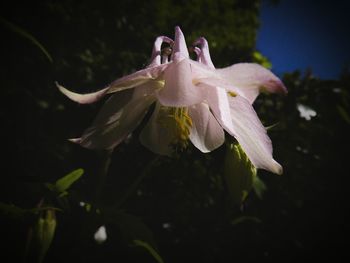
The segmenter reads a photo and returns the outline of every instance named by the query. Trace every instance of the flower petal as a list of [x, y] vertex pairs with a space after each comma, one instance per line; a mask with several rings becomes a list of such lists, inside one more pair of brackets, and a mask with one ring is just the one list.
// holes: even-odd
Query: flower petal
[[125, 90], [112, 95], [108, 98], [99, 112], [95, 118], [92, 125], [96, 127], [99, 126], [101, 127], [112, 123], [119, 119], [123, 111], [122, 109], [132, 100], [133, 96], [133, 94], [135, 90]]
[[56, 82], [56, 85], [60, 91], [70, 99], [81, 104], [88, 104], [93, 103], [101, 99], [107, 93], [108, 89], [109, 88], [105, 88], [96, 92], [85, 94], [81, 94], [70, 91], [62, 86]]
[[164, 88], [158, 92], [157, 96], [161, 104], [167, 106], [179, 107], [183, 107], [193, 105], [198, 103], [202, 101], [204, 95], [202, 90], [200, 87], [196, 87], [192, 82], [192, 70], [190, 60], [182, 57], [180, 53], [177, 53], [174, 57], [174, 61], [169, 65], [164, 74], [165, 84]]
[[171, 129], [167, 129], [161, 121], [161, 104], [157, 102], [153, 113], [150, 119], [145, 126], [142, 131], [140, 135], [140, 142], [147, 148], [153, 152], [157, 154], [171, 156], [173, 152], [172, 143], [175, 137], [175, 131]]
[[215, 78], [220, 80], [222, 81], [224, 80], [218, 79], [221, 77], [217, 75], [216, 70], [202, 63], [197, 61], [191, 60], [190, 61], [191, 68], [193, 81], [196, 85], [196, 83], [200, 82], [201, 79], [211, 78]]
[[199, 84], [202, 88], [206, 90], [206, 95], [205, 99], [207, 102], [209, 106], [215, 117], [222, 127], [230, 133], [232, 134], [234, 130], [232, 123], [230, 107], [227, 92], [225, 89], [218, 87], [208, 85], [204, 84]]
[[195, 47], [194, 46], [193, 51], [196, 55], [196, 61], [200, 63], [201, 63], [201, 49], [197, 47]]
[[209, 152], [217, 148], [222, 145], [225, 139], [224, 131], [210, 111], [208, 105], [203, 103], [199, 103], [201, 104], [194, 105], [188, 108], [190, 116], [192, 120], [192, 125], [190, 135], [190, 139], [194, 146], [201, 151], [205, 153]]
[[263, 91], [273, 93], [281, 93], [286, 94], [287, 90], [286, 88], [278, 77], [274, 75], [271, 71], [265, 68], [258, 64], [252, 63], [240, 63], [221, 69], [217, 69], [217, 73], [220, 78], [224, 80], [231, 85], [236, 89], [239, 89], [239, 93], [244, 97], [252, 104], [256, 98], [259, 94], [259, 92]]
[[[199, 62], [203, 63], [204, 64], [213, 69], [215, 69], [215, 67], [211, 59], [210, 53], [209, 50], [209, 46], [207, 40], [203, 37], [198, 38], [193, 44], [196, 45], [200, 45], [201, 53], [196, 55], [199, 56]], [[197, 53], [196, 50], [195, 52]]]
[[234, 131], [233, 135], [237, 140], [255, 167], [267, 170], [277, 174], [282, 174], [283, 170], [280, 164], [275, 161], [272, 156], [272, 144], [270, 139], [267, 134], [266, 130], [260, 121], [255, 111], [250, 102], [239, 96], [234, 97], [230, 97], [229, 101]]
[[151, 62], [149, 66], [148, 67], [156, 66], [161, 64], [161, 46], [163, 43], [164, 42], [170, 44], [174, 43], [172, 42], [174, 41], [165, 36], [160, 36], [158, 37], [157, 37], [154, 43], [151, 59]]
[[[214, 82], [212, 86], [211, 80], [206, 82], [197, 84], [197, 86], [203, 87], [206, 91], [206, 100], [208, 103], [210, 108], [214, 114], [214, 115], [222, 127], [232, 133], [233, 129], [232, 125], [230, 109], [226, 90], [216, 86]], [[205, 76], [205, 72], [208, 71], [210, 72], [209, 76], [211, 75], [215, 76], [215, 67], [212, 62], [210, 55], [208, 43], [204, 37], [201, 37], [192, 44], [201, 46], [199, 52], [195, 47], [195, 51], [198, 57], [200, 62], [206, 66], [206, 68], [202, 68], [197, 65], [193, 64], [192, 66], [198, 70], [196, 71], [202, 71], [203, 76]], [[200, 73], [196, 76], [200, 78]], [[212, 79], [207, 77], [204, 79]]]
[[146, 68], [133, 73], [116, 80], [107, 86], [108, 90], [107, 93], [112, 93], [127, 89], [133, 88], [140, 85], [144, 84], [149, 81], [158, 79], [163, 73], [166, 68], [170, 65], [168, 62], [167, 64], [163, 64]]
[[153, 95], [143, 96], [133, 96], [129, 101], [128, 98], [129, 94], [114, 94], [106, 103], [90, 128], [86, 129], [81, 138], [75, 141], [84, 147], [92, 149], [112, 149], [124, 140], [139, 124], [147, 112], [150, 105], [155, 101], [155, 97]]
[[173, 50], [173, 54], [175, 54], [178, 52], [180, 52], [185, 58], [189, 58], [189, 55], [185, 39], [184, 35], [181, 30], [179, 26], [176, 26], [175, 29], [175, 36]]

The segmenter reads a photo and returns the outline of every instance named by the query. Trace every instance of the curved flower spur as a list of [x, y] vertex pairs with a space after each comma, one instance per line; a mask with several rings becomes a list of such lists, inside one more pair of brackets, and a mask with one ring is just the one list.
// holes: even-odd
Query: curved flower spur
[[[280, 80], [268, 70], [256, 64], [248, 63], [239, 63], [223, 69], [215, 69], [210, 57], [207, 40], [200, 38], [193, 44], [200, 46], [194, 49], [197, 54], [197, 61], [190, 59], [184, 36], [180, 28], [176, 26], [174, 43], [170, 38], [162, 36], [157, 38], [154, 44], [151, 63], [146, 68], [116, 80], [102, 90], [88, 94], [79, 94], [72, 92], [57, 84], [61, 92], [74, 101], [84, 104], [94, 102], [111, 93], [115, 93], [106, 102], [90, 128], [86, 130], [80, 138], [71, 140], [87, 148], [98, 149], [110, 149], [115, 147], [127, 137], [138, 125], [144, 117], [151, 105], [155, 102], [156, 106], [150, 119], [140, 134], [140, 142], [154, 152], [163, 155], [171, 155], [176, 148], [183, 148], [187, 146], [189, 141], [202, 152], [209, 152], [221, 146], [225, 139], [224, 130], [237, 139], [255, 167], [265, 169], [278, 174], [282, 174], [282, 168], [272, 157], [272, 144], [264, 128], [251, 105], [261, 91], [287, 93], [286, 89]], [[168, 48], [162, 52], [161, 46], [164, 42], [172, 45], [172, 51]], [[133, 88], [133, 92], [117, 92]]]

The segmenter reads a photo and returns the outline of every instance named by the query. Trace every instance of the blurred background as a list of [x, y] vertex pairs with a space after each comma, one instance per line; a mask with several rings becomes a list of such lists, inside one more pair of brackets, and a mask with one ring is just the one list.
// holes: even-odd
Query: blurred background
[[[189, 0], [51, 1], [47, 0], [34, 3], [1, 5], [1, 100], [0, 109], [2, 146], [0, 196], [0, 214], [2, 247], [1, 262], [35, 261], [40, 253], [47, 251], [43, 262], [179, 262], [290, 261], [319, 258], [334, 259], [347, 256], [344, 242], [348, 232], [347, 171], [350, 113], [349, 33], [346, 16], [350, 9], [345, 1], [310, 2], [298, 1], [220, 0]], [[68, 142], [67, 138], [78, 137], [91, 122], [104, 102], [91, 105], [79, 105], [68, 100], [56, 88], [55, 81], [75, 91], [84, 93], [102, 88], [115, 79], [144, 67], [148, 63], [154, 39], [159, 35], [173, 37], [175, 25], [180, 25], [189, 46], [198, 36], [205, 36], [209, 42], [212, 59], [217, 68], [244, 61], [260, 63], [281, 77], [289, 91], [288, 96], [260, 95], [254, 106], [264, 126], [276, 125], [268, 131], [274, 147], [274, 158], [284, 166], [284, 174], [280, 177], [259, 169], [258, 175], [266, 191], [252, 191], [242, 206], [231, 202], [224, 178], [225, 145], [209, 154], [201, 154], [191, 146], [180, 157], [173, 159], [156, 156], [138, 142], [139, 129], [113, 152], [108, 173], [97, 202], [95, 193], [105, 162], [105, 153], [88, 150]], [[47, 185], [81, 167], [85, 173], [64, 193]], [[33, 242], [40, 218], [43, 236], [50, 248], [45, 249], [41, 238]], [[101, 225], [105, 227], [108, 238], [98, 243], [95, 234]]]

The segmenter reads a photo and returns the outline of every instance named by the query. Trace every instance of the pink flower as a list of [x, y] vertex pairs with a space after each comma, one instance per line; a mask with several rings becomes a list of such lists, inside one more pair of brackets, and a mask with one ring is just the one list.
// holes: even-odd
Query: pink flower
[[[189, 141], [202, 152], [209, 152], [221, 146], [225, 139], [224, 129], [237, 139], [255, 167], [265, 169], [278, 174], [282, 173], [282, 168], [272, 157], [272, 149], [271, 142], [264, 128], [251, 105], [261, 91], [286, 93], [286, 89], [280, 80], [268, 70], [256, 64], [246, 63], [237, 64], [221, 69], [215, 69], [210, 57], [207, 41], [203, 38], [198, 39], [195, 44], [201, 46], [194, 49], [197, 54], [197, 61], [190, 59], [184, 36], [180, 28], [176, 26], [174, 43], [169, 62], [166, 54], [162, 59], [161, 48], [163, 41], [172, 45], [172, 40], [166, 37], [158, 37], [154, 44], [151, 64], [144, 69], [116, 80], [102, 90], [88, 94], [80, 94], [74, 93], [58, 85], [60, 91], [73, 100], [80, 103], [93, 103], [107, 94], [114, 93], [107, 101], [91, 127], [86, 130], [81, 138], [72, 140], [85, 147], [99, 149], [104, 148], [109, 149], [115, 147], [129, 135], [139, 124], [152, 104], [156, 103], [153, 114], [140, 135], [141, 143], [154, 152], [165, 155], [171, 155], [175, 147], [186, 147]], [[132, 92], [126, 90], [133, 88]]]

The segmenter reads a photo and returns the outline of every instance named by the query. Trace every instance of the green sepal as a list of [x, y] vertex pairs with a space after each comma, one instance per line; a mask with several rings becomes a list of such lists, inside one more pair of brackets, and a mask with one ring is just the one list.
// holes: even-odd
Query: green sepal
[[73, 171], [61, 178], [56, 181], [55, 184], [45, 183], [46, 186], [50, 191], [58, 193], [59, 197], [63, 197], [69, 194], [67, 191], [71, 186], [74, 182], [75, 182], [83, 175], [84, 171], [84, 170], [80, 168]]
[[55, 210], [49, 209], [40, 213], [34, 228], [34, 235], [36, 243], [38, 256], [38, 262], [42, 262], [53, 240], [56, 228], [56, 223], [57, 225], [56, 219]]

